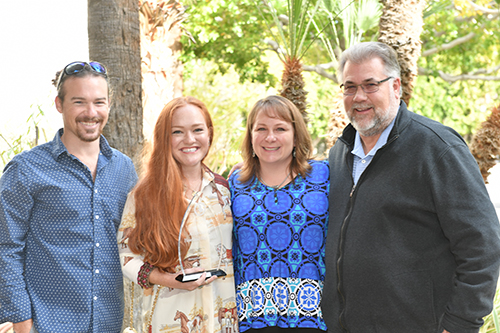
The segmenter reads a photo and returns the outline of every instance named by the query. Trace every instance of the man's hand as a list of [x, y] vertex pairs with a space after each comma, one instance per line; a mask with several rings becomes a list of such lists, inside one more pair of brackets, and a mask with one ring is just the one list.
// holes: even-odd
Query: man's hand
[[243, 162], [240, 162], [238, 163], [232, 167], [227, 177], [229, 180], [229, 178], [233, 172], [235, 172], [237, 170], [241, 169], [243, 166]]
[[22, 322], [16, 323], [13, 324], [14, 332], [15, 333], [29, 333], [33, 325], [33, 321], [32, 319], [28, 319], [28, 320]]

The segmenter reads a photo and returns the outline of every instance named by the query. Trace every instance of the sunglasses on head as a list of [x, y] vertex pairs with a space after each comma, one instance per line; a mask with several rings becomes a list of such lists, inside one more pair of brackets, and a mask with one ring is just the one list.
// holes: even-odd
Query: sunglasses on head
[[66, 66], [61, 74], [57, 87], [58, 89], [60, 85], [64, 75], [73, 75], [79, 73], [83, 71], [86, 65], [92, 69], [95, 72], [107, 78], [107, 71], [104, 65], [103, 65], [98, 62], [72, 62]]

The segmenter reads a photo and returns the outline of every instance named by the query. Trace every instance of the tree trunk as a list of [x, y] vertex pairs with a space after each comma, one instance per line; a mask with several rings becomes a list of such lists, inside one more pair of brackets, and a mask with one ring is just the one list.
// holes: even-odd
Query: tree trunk
[[142, 129], [143, 117], [141, 95], [142, 91], [141, 80], [140, 35], [138, 5], [136, 0], [88, 0], [88, 17], [89, 55], [91, 60], [102, 62], [108, 68], [111, 93], [111, 110], [108, 123], [104, 129], [104, 134], [112, 147], [116, 148], [132, 158], [136, 165], [140, 158], [143, 142], [143, 133]]
[[282, 87], [280, 94], [281, 96], [286, 98], [292, 102], [298, 109], [301, 113], [306, 123], [308, 122], [307, 107], [307, 96], [308, 92], [304, 89], [305, 85], [302, 74], [302, 63], [296, 58], [291, 57], [287, 55], [284, 62], [284, 68], [281, 81]]
[[417, 63], [421, 53], [421, 42], [420, 38], [423, 28], [423, 11], [426, 4], [425, 0], [379, 0], [383, 5], [383, 11], [379, 25], [379, 41], [391, 46], [395, 49], [398, 55], [398, 59], [401, 69], [401, 76], [403, 92], [402, 99], [409, 105], [415, 81], [418, 74], [418, 68]]
[[472, 140], [470, 147], [470, 149], [478, 164], [485, 183], [488, 183], [489, 169], [496, 165], [500, 154], [500, 105], [493, 108], [490, 115], [477, 131]]

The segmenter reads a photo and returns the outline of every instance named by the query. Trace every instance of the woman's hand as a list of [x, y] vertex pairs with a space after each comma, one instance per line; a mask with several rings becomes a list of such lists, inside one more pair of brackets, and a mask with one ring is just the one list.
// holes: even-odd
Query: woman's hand
[[6, 333], [11, 329], [13, 328], [13, 324], [11, 322], [8, 322], [0, 324], [0, 333]]
[[240, 162], [238, 163], [232, 167], [227, 177], [229, 180], [229, 178], [233, 172], [242, 168], [244, 163], [242, 162]]
[[163, 272], [156, 268], [152, 271], [149, 277], [150, 283], [165, 286], [171, 288], [178, 289], [182, 289], [190, 291], [194, 290], [197, 288], [202, 287], [211, 283], [218, 278], [217, 276], [213, 276], [207, 279], [206, 278], [206, 274], [203, 269], [198, 267], [199, 268], [190, 268], [185, 270], [185, 274], [204, 272], [197, 280], [190, 282], [180, 282], [175, 279], [178, 275], [182, 275], [182, 273], [171, 273]]

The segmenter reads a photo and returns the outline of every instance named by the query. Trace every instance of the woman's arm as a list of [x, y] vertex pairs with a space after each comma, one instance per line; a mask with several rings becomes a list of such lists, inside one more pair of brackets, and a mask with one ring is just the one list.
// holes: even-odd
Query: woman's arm
[[[191, 291], [197, 288], [202, 286], [207, 285], [217, 279], [217, 276], [213, 276], [205, 280], [206, 276], [205, 271], [200, 278], [195, 281], [189, 282], [180, 282], [175, 279], [178, 275], [183, 273], [169, 273], [160, 271], [157, 267], [151, 273], [149, 277], [149, 282], [152, 284], [156, 284], [176, 289], [182, 289]], [[188, 273], [203, 272], [203, 270], [199, 268], [192, 268], [190, 269], [186, 269], [185, 272]]]

